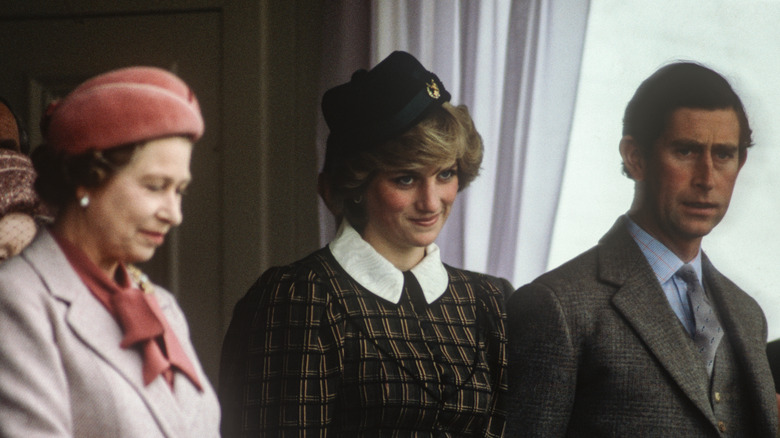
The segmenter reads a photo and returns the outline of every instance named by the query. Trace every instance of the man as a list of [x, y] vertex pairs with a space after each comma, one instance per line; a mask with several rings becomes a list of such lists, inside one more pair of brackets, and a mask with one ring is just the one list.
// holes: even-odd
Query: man
[[701, 249], [701, 240], [718, 224], [726, 212], [739, 171], [745, 162], [752, 135], [741, 101], [724, 78], [710, 69], [691, 63], [676, 63], [662, 68], [643, 82], [626, 108], [620, 151], [626, 175], [635, 181], [635, 195], [631, 207], [594, 248], [518, 290], [508, 301], [511, 402], [507, 436], [540, 437], [774, 437], [777, 427], [777, 404], [765, 351], [767, 328], [763, 313], [755, 301], [715, 269]]

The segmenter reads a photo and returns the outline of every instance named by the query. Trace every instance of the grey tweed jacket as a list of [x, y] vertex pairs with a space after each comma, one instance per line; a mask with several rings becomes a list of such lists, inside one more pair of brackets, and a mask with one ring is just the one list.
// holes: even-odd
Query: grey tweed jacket
[[773, 383], [765, 352], [767, 329], [763, 312], [755, 301], [714, 268], [707, 257], [703, 256], [703, 280], [724, 328], [732, 360], [727, 369], [735, 369], [739, 381], [723, 389], [723, 398], [740, 412], [725, 426], [715, 414], [712, 394], [704, 365], [692, 347], [693, 343], [671, 308], [649, 264], [627, 231], [625, 220], [622, 216], [597, 246], [521, 288], [511, 296], [507, 306], [510, 374], [510, 397], [507, 436], [540, 437], [672, 437], [676, 438], [730, 436], [749, 437], [775, 437], [778, 415]]

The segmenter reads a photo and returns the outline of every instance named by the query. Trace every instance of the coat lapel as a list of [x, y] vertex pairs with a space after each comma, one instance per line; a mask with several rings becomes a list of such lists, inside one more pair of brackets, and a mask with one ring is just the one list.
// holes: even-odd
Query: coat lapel
[[612, 299], [613, 304], [644, 343], [649, 351], [659, 362], [686, 395], [709, 420], [714, 426], [717, 422], [709, 402], [709, 378], [704, 365], [691, 347], [691, 341], [669, 304], [652, 269], [626, 229], [625, 222], [621, 218], [599, 244], [599, 267], [601, 280], [615, 285], [617, 290]]
[[[714, 302], [722, 327], [734, 350], [734, 355], [739, 364], [739, 372], [743, 375], [746, 382], [756, 382], [755, 384], [745, 385], [745, 390], [751, 399], [751, 406], [761, 407], [760, 411], [774, 417], [777, 408], [776, 399], [770, 395], [772, 391], [762, 391], [758, 389], [771, 386], [772, 379], [765, 353], [766, 331], [761, 339], [756, 339], [752, 333], [756, 333], [756, 329], [750, 329], [747, 324], [758, 324], [753, 313], [747, 313], [746, 309], [754, 307], [742, 300], [750, 299], [743, 294], [739, 288], [715, 269], [707, 257], [703, 254], [702, 267], [705, 287], [708, 294]], [[767, 437], [774, 433], [772, 424], [767, 426]]]
[[187, 430], [182, 425], [169, 423], [183, 417], [176, 412], [179, 409], [173, 395], [164, 380], [158, 378], [147, 387], [143, 385], [141, 356], [135, 349], [123, 349], [118, 345], [123, 336], [119, 326], [110, 314], [86, 287], [72, 268], [57, 244], [46, 230], [38, 236], [39, 244], [27, 252], [27, 257], [42, 279], [53, 296], [68, 304], [68, 309], [65, 317], [68, 325], [77, 337], [102, 360], [107, 363], [128, 382], [147, 406], [166, 436], [177, 436], [176, 430]]

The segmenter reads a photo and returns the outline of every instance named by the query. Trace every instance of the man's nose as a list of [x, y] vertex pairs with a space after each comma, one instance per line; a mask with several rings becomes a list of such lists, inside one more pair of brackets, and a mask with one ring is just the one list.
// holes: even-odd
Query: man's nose
[[695, 170], [694, 183], [699, 187], [708, 190], [713, 188], [714, 184], [714, 165], [712, 157], [710, 154], [702, 154], [701, 158], [697, 161]]

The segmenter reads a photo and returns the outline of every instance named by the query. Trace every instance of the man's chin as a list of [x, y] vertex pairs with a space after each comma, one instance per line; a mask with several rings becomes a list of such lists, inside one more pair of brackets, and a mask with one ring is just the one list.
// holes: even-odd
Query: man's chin
[[717, 223], [712, 223], [708, 221], [704, 222], [697, 222], [699, 221], [687, 224], [681, 230], [683, 235], [687, 236], [690, 239], [700, 239], [709, 234], [713, 230]]

